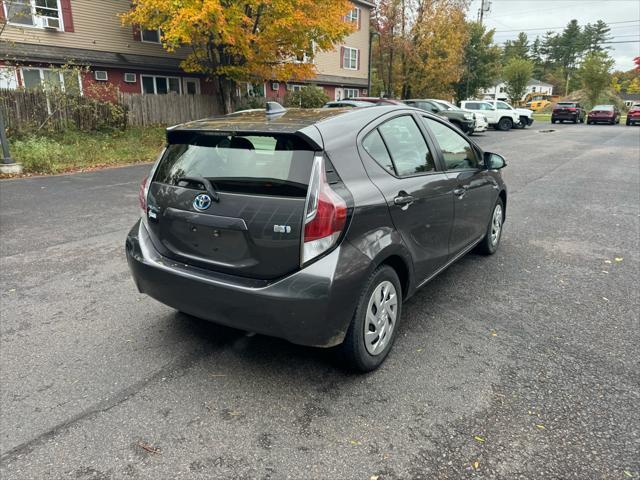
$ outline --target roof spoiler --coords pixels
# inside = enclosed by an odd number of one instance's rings
[[[285,109],[282,105],[277,102],[267,102],[266,105],[266,115],[269,117],[276,115],[281,115],[285,113],[286,113],[287,109]]]

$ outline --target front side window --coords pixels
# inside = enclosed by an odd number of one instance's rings
[[[434,171],[435,169],[435,163],[432,155],[421,132],[412,116],[405,115],[388,121],[381,125],[378,130],[386,146],[393,163],[395,171],[398,176],[407,176]]]
[[[347,47],[343,47],[343,68],[347,69],[356,70],[358,69],[358,57],[359,53],[358,49]]]
[[[441,149],[447,170],[455,170],[474,169],[479,168],[477,156],[474,149],[466,139],[452,129],[434,120],[424,117],[421,118],[426,125],[433,133]]]
[[[510,106],[504,102],[497,102],[497,109],[502,110],[511,110]]]

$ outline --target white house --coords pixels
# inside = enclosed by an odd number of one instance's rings
[[[495,85],[480,92],[481,97],[486,100],[508,100],[508,96],[506,92],[506,85],[503,80]],[[552,95],[553,93],[553,85],[541,81],[536,79],[531,79],[527,85],[527,88],[522,100],[524,100],[525,96],[530,93],[538,93]]]

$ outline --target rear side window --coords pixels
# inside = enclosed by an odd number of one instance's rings
[[[470,102],[469,102],[465,104],[465,108],[473,110],[479,110],[480,108],[478,103]]]
[[[391,157],[397,176],[405,176],[434,171],[435,167],[434,159],[427,145],[423,136],[414,120],[412,116],[401,116],[388,121],[381,125],[378,130],[383,140]]]
[[[301,196],[306,195],[314,154],[312,149],[297,137],[288,135],[268,136],[258,136],[195,134],[181,132],[168,147],[158,167],[154,181],[170,185],[182,184],[183,177],[203,177],[209,180],[221,191],[268,195]]]
[[[378,130],[373,130],[364,140],[362,144],[364,148],[370,156],[386,170],[393,174],[395,173],[392,161],[386,147]]]

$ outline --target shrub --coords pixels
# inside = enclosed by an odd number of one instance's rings
[[[16,140],[12,142],[11,147],[13,157],[23,164],[24,171],[32,173],[54,173],[56,161],[63,157],[64,153],[62,145],[53,139],[43,136],[39,137],[28,137],[22,140]]]
[[[240,100],[236,106],[235,111],[239,111],[253,109],[261,109],[265,108],[267,100],[261,96],[257,96],[255,97],[245,97]]]
[[[301,89],[287,94],[285,98],[285,106],[289,107],[310,108],[319,108],[329,101],[329,97],[327,96],[322,88],[314,85],[305,86]]]

